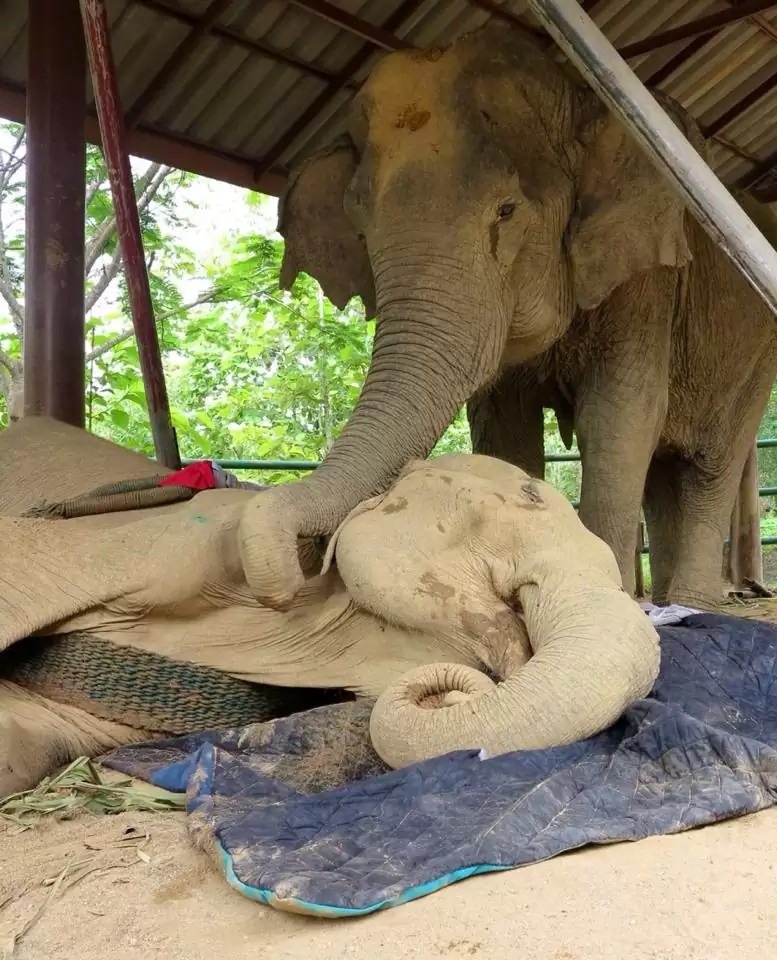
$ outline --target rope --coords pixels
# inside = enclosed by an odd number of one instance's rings
[[[219,727],[239,726],[266,720],[349,698],[343,691],[290,688],[251,683],[235,678],[209,667],[165,657],[149,651],[123,646],[90,634],[73,633],[52,637],[30,637],[15,644],[0,656],[0,677],[57,702],[78,707],[97,717],[157,734],[181,734]]]
[[[189,487],[177,485],[157,486],[165,475],[159,475],[150,477],[121,481],[99,487],[87,493],[74,498],[58,502],[43,502],[30,508],[21,515],[25,517],[43,519],[66,519],[162,506],[185,501],[191,499],[197,491]]]

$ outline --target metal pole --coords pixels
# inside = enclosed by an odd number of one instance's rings
[[[593,89],[630,130],[658,167],[676,187],[703,227],[720,246],[771,308],[777,314],[777,253],[759,231],[679,129],[654,99],[607,39],[575,0],[528,0],[532,10]]]
[[[24,415],[48,415],[81,428],[84,424],[84,302],[85,108],[86,99],[84,46],[77,0],[30,0],[28,26],[28,66],[26,112],[27,144],[26,238],[24,342]]]
[[[125,129],[111,47],[108,20],[103,0],[80,0],[89,63],[105,158],[107,165],[133,320],[157,460],[174,470],[181,466],[175,434],[172,425],[144,253],[141,229],[128,152],[126,148]]]

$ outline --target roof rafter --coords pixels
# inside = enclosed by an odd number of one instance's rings
[[[642,40],[627,44],[618,51],[625,60],[660,48],[675,42],[715,31],[719,28],[738,22],[764,10],[777,6],[776,0],[742,0],[742,2],[728,10],[718,12],[652,35]]]
[[[284,185],[284,178],[272,173],[257,177],[254,163],[251,158],[222,153],[210,146],[190,139],[184,140],[144,122],[127,133],[127,148],[132,155],[194,172],[204,177],[220,180],[246,188],[278,196]],[[26,119],[26,100],[23,88],[7,83],[0,83],[0,116],[24,125]],[[102,142],[99,126],[95,113],[92,109],[87,112],[84,131],[86,141],[99,146]]]
[[[287,2],[360,38],[388,51],[394,51],[402,49],[408,46],[406,42],[397,37],[388,29],[374,25],[365,20],[335,6],[327,0],[287,0]]]
[[[261,177],[270,171],[286,150],[307,128],[317,117],[321,110],[329,104],[335,96],[353,80],[354,76],[369,60],[376,50],[372,44],[366,44],[351,57],[336,80],[330,83],[329,87],[320,94],[264,155],[257,165],[257,176]],[[423,0],[405,0],[382,26],[382,30],[392,32],[398,28],[417,11]]]
[[[300,58],[287,51],[280,50],[264,42],[249,38],[233,28],[214,24],[209,29],[209,34],[246,50],[249,54],[266,58],[327,82],[336,80],[338,75],[333,71],[327,70]],[[161,15],[176,20],[193,28],[197,23],[197,16],[166,0],[131,0],[136,4],[152,10]]]
[[[215,23],[231,4],[232,0],[211,0],[203,14],[192,24],[188,33],[160,69],[152,78],[127,110],[125,116],[125,125],[128,129],[134,127],[144,112],[162,91],[172,78],[176,76],[194,54],[202,39],[208,35]]]
[[[359,88],[365,67],[376,53],[410,48],[415,45],[397,34],[421,8],[433,17],[437,9],[427,0],[405,0],[384,23],[375,24],[350,11],[344,0],[285,0],[285,6],[303,12],[315,27],[315,20],[329,24],[342,35],[359,38],[363,43],[342,70],[332,69],[293,51],[302,48],[287,44],[283,30],[271,34],[284,40],[254,39],[236,25],[228,25],[231,0],[207,0],[198,14],[183,5],[183,0],[127,0],[111,30],[115,30],[131,9],[141,7],[187,28],[183,37],[162,63],[146,74],[145,85],[127,107],[125,122],[142,140],[145,148],[132,147],[142,156],[161,155],[166,142],[176,157],[172,162],[202,174],[225,179],[236,177],[235,183],[273,191],[283,178],[278,163],[305,138],[305,133],[322,120],[335,97]],[[210,36],[225,45],[220,54],[236,48],[259,60],[269,60],[321,81],[326,86],[298,117],[291,116],[274,143],[263,143],[264,156],[252,159],[241,145],[252,141],[257,129],[230,145],[230,136],[203,144],[194,133],[167,130],[143,120],[155,100],[172,85],[181,86],[180,74]],[[731,25],[747,20],[773,42],[777,42],[777,27],[762,12],[777,7],[777,0],[724,0],[728,7],[720,10],[720,1],[715,12],[627,44],[618,51],[628,59],[674,44],[673,54],[644,81],[652,88],[662,83],[694,57],[694,66],[702,61],[698,54]],[[756,185],[768,179],[777,163],[771,153],[762,160],[721,134],[777,88],[777,69],[703,128],[703,134],[754,167],[746,176]],[[508,24],[532,30],[505,0],[467,0],[468,4]],[[11,75],[0,89],[0,105],[13,100],[14,117],[18,116],[18,98],[25,95]],[[576,0],[590,14],[603,0]],[[552,38],[533,31],[552,47]],[[233,1],[236,10],[251,9]]]

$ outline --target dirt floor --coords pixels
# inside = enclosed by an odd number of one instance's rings
[[[231,889],[207,856],[191,846],[182,813],[130,814],[102,818],[82,813],[68,821],[43,821],[27,831],[0,819],[0,960],[213,960],[218,956],[234,960],[321,960],[462,957],[521,957],[525,960],[757,960],[774,955],[777,924],[777,808],[677,835],[586,849],[514,871],[469,879],[419,901],[358,920],[315,920],[281,913],[250,901]],[[777,621],[777,599],[734,604],[729,612]]]
[[[110,818],[82,814],[70,821],[44,823],[21,834],[16,826],[0,826],[0,955],[18,960],[240,960],[317,960],[461,957],[521,957],[525,960],[758,960],[773,956],[777,921],[777,808],[679,835],[587,849],[512,872],[469,879],[421,900],[359,920],[316,920],[283,914],[248,900],[230,889],[206,856],[190,846],[181,814],[124,814]],[[12,947],[13,939],[32,921],[32,925]]]

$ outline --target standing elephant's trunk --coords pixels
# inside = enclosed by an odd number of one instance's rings
[[[436,264],[429,252],[408,242],[397,245],[399,252],[375,258],[375,277],[379,319],[369,372],[354,412],[320,468],[300,482],[261,493],[248,505],[240,526],[240,548],[246,579],[256,598],[269,607],[287,609],[304,581],[297,554],[298,538],[331,534],[354,506],[385,489],[410,459],[426,457],[471,394],[496,372],[504,345],[492,326],[486,342],[481,325],[470,321],[487,307],[475,300],[471,289],[451,294],[452,266]],[[408,286],[408,276],[418,277],[412,286]]]
[[[374,748],[386,763],[395,768],[458,749],[481,748],[489,755],[563,745],[591,736],[611,725],[634,700],[648,695],[659,671],[658,636],[645,613],[614,582],[580,565],[577,570],[561,567],[555,562],[539,562],[532,579],[517,588],[534,654],[515,674],[495,686],[481,673],[458,665],[438,664],[412,671],[380,696],[372,713],[370,729]]]

